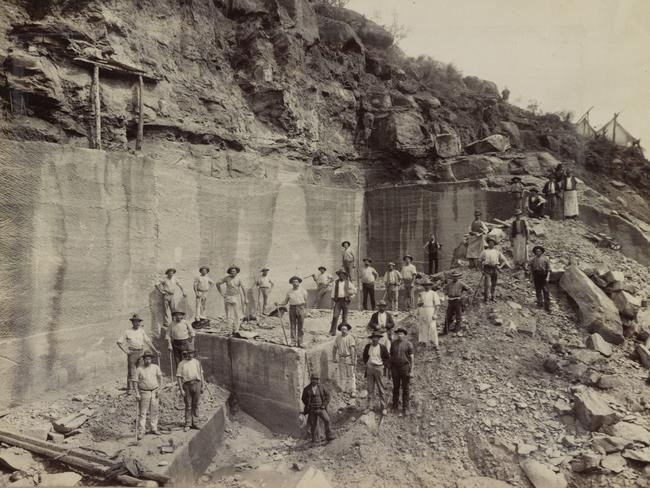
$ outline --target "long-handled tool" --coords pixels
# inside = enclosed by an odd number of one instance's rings
[[[175,381],[174,361],[173,352],[172,350],[169,351],[169,355],[171,374],[171,382],[174,383]]]
[[[135,442],[138,443],[139,441],[139,436],[140,424],[139,426],[140,418],[140,399],[136,397],[137,411],[136,421],[135,430]]]
[[[284,307],[279,307],[279,314],[280,322],[283,333],[285,340],[286,345],[288,346],[290,345],[288,340],[287,337],[285,329],[283,320],[283,316],[285,311]]]

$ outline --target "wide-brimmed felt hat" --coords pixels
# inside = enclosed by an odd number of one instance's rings
[[[325,271],[328,269],[324,266],[321,266],[316,269]]]
[[[143,358],[148,357],[154,358],[157,356],[151,351],[145,351],[141,357]]]
[[[401,327],[399,328],[398,328],[393,332],[397,333],[401,333],[400,332],[405,334],[406,335],[408,334],[407,330],[405,328]]]
[[[169,274],[171,272],[173,274],[177,273],[176,272],[176,269],[172,268],[168,268],[165,272],[165,274]]]
[[[342,328],[344,326],[345,326],[349,329],[347,330],[351,330],[351,325],[345,322],[340,323],[337,328],[340,332]]]
[[[344,244],[348,244],[349,247],[351,244],[350,242],[346,240],[347,241],[343,241],[341,244],[342,247]]]
[[[231,269],[235,269],[237,273],[240,273],[240,269],[239,267],[235,265],[230,265],[232,266],[228,267],[226,272],[229,274]]]
[[[293,280],[298,280],[299,284],[300,282],[301,284],[302,280],[300,277],[296,276],[292,276],[289,280],[289,282],[291,285]]]
[[[513,176],[511,179],[511,183],[517,182],[517,181],[521,182],[522,181],[521,177],[517,176]]]
[[[315,373],[311,373],[310,378],[311,379],[320,379],[320,378],[319,374],[314,372]]]
[[[202,266],[199,268],[199,272],[200,272],[205,269],[208,273],[210,272],[210,268],[206,266]]]
[[[379,300],[381,301],[377,302],[377,306],[387,306],[387,302],[384,300]]]
[[[482,215],[482,212],[479,210],[475,210],[474,212],[474,216],[478,216]]]
[[[463,274],[459,271],[455,270],[450,273],[450,276],[455,277],[461,277],[462,275]]]
[[[134,313],[130,318],[129,320],[133,322],[141,322],[144,320],[136,313]]]
[[[372,259],[368,258],[364,258],[363,261],[364,262],[372,263]]]
[[[496,238],[495,238],[491,236],[490,236],[486,238],[486,242],[494,242],[496,244],[498,243]]]
[[[521,215],[523,213],[521,209],[517,209],[514,211],[514,215]]]
[[[390,262],[386,265],[391,266],[393,266],[394,268],[395,264],[396,263]]]
[[[186,313],[184,311],[180,310],[176,310],[172,312],[172,316],[177,315],[186,315]]]
[[[539,249],[540,251],[541,249],[542,253],[545,253],[545,249],[544,247],[540,245],[537,245],[532,248],[532,252],[535,253],[535,251]]]
[[[340,269],[336,271],[336,273],[337,275],[344,274],[347,276],[348,272],[343,269]]]
[[[264,266],[261,270],[261,272],[267,271],[271,270],[269,268],[265,267]]]
[[[377,330],[373,330],[373,332],[367,337],[370,338],[377,337],[381,338],[383,337],[383,333],[381,331]]]
[[[289,310],[285,307],[287,306],[280,306],[277,308],[278,312],[285,313]]]
[[[424,287],[428,286],[433,287],[434,285],[435,284],[428,280],[424,281],[419,284]]]
[[[530,187],[529,190],[531,192],[539,192],[539,189],[536,187]]]
[[[411,260],[413,260],[413,257],[410,255],[407,254],[403,256],[403,260],[406,260],[407,258]]]

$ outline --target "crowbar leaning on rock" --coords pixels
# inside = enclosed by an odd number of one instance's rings
[[[286,333],[283,320],[283,316],[286,310],[286,308],[282,307],[278,307],[280,322],[283,333],[285,339],[285,343],[288,347],[290,345],[286,335]]]

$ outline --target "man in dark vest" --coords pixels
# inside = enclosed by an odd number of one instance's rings
[[[333,283],[332,290],[333,314],[330,331],[330,336],[335,336],[337,329],[339,316],[342,315],[342,322],[347,324],[349,306],[351,299],[356,293],[356,288],[350,280],[348,274],[345,270],[341,269],[336,272],[338,279]]]
[[[392,410],[397,411],[399,406],[400,390],[402,391],[402,410],[398,416],[409,415],[410,381],[414,374],[414,349],[412,344],[407,338],[407,331],[403,328],[399,328],[395,331],[396,337],[391,345],[390,356],[390,364],[393,383]]]
[[[425,245],[424,248],[426,251],[428,259],[428,275],[434,274],[434,264],[435,266],[435,273],[438,273],[439,265],[438,253],[441,247],[434,234],[432,232],[429,239]]]
[[[301,400],[304,405],[303,414],[307,416],[307,420],[310,427],[311,440],[312,444],[316,444],[320,441],[316,437],[318,419],[322,420],[324,425],[326,437],[328,441],[335,439],[334,435],[331,431],[331,422],[327,410],[330,399],[330,395],[325,386],[320,384],[320,379],[318,374],[312,373],[310,378],[311,382],[303,390]]]
[[[545,251],[545,248],[537,244],[532,250],[534,255],[529,264],[532,280],[535,288],[538,308],[544,307],[545,311],[550,313],[550,300],[548,284],[550,273],[550,261],[548,257],[544,255]]]

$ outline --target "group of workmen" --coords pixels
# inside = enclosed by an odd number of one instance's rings
[[[432,233],[424,246],[428,260],[428,276],[418,272],[410,254],[404,255],[401,270],[391,261],[383,277],[386,300],[375,301],[375,285],[380,277],[370,258],[363,259],[363,267],[358,271],[361,284],[363,309],[375,310],[368,325],[369,339],[362,352],[368,393],[367,409],[371,409],[377,392],[380,410],[385,414],[387,401],[383,377],[393,378],[392,409],[399,410],[401,392],[401,415],[408,414],[410,381],[413,375],[414,349],[404,328],[395,328],[395,320],[388,310],[397,311],[401,289],[405,310],[411,311],[416,305],[419,317],[417,331],[418,343],[432,346],[437,352],[439,345],[436,317],[442,300],[429,276],[438,274],[440,244]],[[559,167],[551,173],[543,191],[545,198],[541,198],[535,188],[526,190],[519,177],[513,177],[514,217],[509,229],[514,265],[528,270],[534,285],[538,306],[550,312],[549,290],[550,261],[541,245],[534,246],[532,259],[528,259],[528,225],[524,218],[524,194],[530,191],[527,207],[530,216],[556,218],[558,201],[563,200],[563,218],[575,218],[578,211],[575,176]],[[170,267],[156,288],[162,293],[167,344],[174,374],[185,403],[185,429],[198,428],[200,396],[206,386],[201,365],[195,357],[194,343],[195,331],[184,311],[177,309],[174,297],[177,289],[186,297],[182,284],[175,278],[176,270]],[[348,322],[349,306],[358,291],[352,280],[355,258],[349,241],[342,241],[341,268],[337,270],[335,280],[323,265],[311,277],[316,285],[315,308],[321,308],[326,297],[331,299],[332,316],[329,334],[334,336],[333,361],[337,363],[338,385],[352,397],[356,396],[356,342]],[[157,359],[160,354],[142,327],[142,319],[135,313],[130,319],[132,327],[121,334],[117,344],[127,356],[127,393],[134,392],[138,403],[138,439],[144,435],[148,415],[152,434],[158,434],[158,392],[162,385],[162,376]],[[464,244],[469,266],[480,269],[484,303],[494,301],[499,272],[504,267],[512,267],[497,246],[498,240],[481,219],[481,211],[476,211]],[[232,326],[233,333],[238,332],[240,322],[239,309],[247,307],[246,292],[239,276],[240,268],[234,265],[228,268],[225,278],[215,282],[208,275],[211,269],[202,265],[194,282],[196,301],[195,321],[205,320],[206,300],[209,291],[215,286],[224,299],[226,318]],[[288,311],[292,346],[303,347],[304,323],[309,294],[301,285],[303,278],[294,276],[289,279],[290,287],[284,300],[275,304],[281,314]],[[309,385],[303,391],[302,399],[314,442],[317,419],[322,419],[328,440],[332,438],[327,406],[331,395],[314,372]],[[461,330],[464,294],[473,290],[460,280],[462,274],[456,269],[448,274],[444,290],[447,302],[443,334]],[[267,310],[271,290],[275,286],[269,275],[269,268],[263,267],[255,281],[258,294],[258,312],[263,315]],[[422,290],[414,297],[418,286]]]

